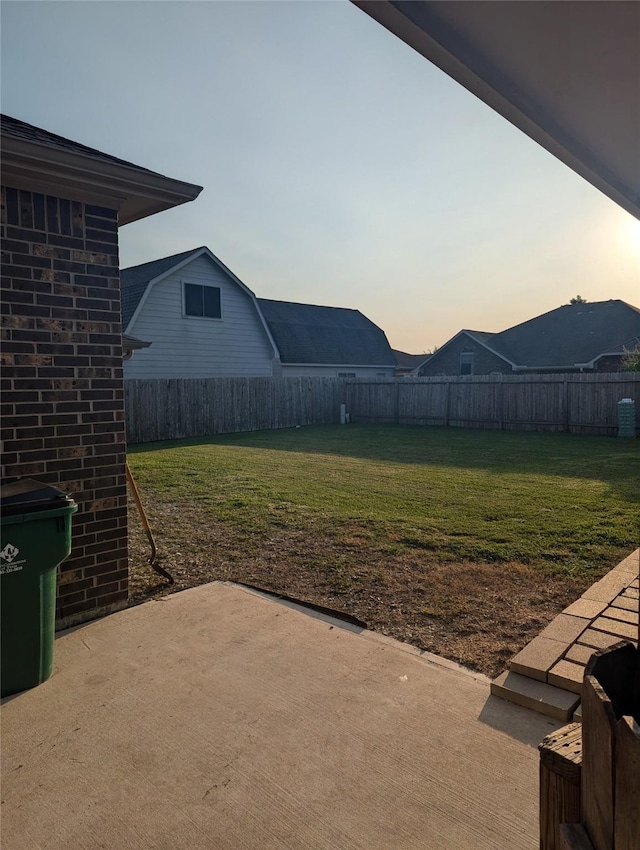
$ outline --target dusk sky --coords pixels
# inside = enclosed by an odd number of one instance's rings
[[[121,229],[121,265],[125,267],[206,244],[258,297],[357,308],[384,329],[393,347],[418,354],[444,342],[463,327],[496,332],[568,302],[576,293],[591,301],[620,298],[640,307],[640,223],[346,0],[276,2],[27,2],[2,2],[2,112],[161,173],[205,186],[198,200]]]

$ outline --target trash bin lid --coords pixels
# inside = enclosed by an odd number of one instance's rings
[[[73,504],[73,500],[58,488],[27,478],[5,479],[0,483],[0,510],[3,516],[7,516],[62,507]]]

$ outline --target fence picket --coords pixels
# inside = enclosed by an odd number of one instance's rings
[[[126,427],[129,442],[134,443],[317,424],[338,424],[340,403],[345,403],[352,422],[364,423],[393,423],[409,425],[443,425],[514,430],[540,430],[592,434],[615,434],[617,430],[617,403],[624,397],[634,398],[640,405],[640,373],[537,375],[533,374],[393,379],[282,378],[129,379],[125,381]]]

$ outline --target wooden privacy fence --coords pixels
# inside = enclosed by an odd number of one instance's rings
[[[640,373],[613,373],[609,374],[580,374],[437,377],[414,379],[271,378],[267,377],[190,379],[129,379],[124,382],[128,441],[134,443],[317,424],[339,423],[340,404],[345,403],[352,422],[418,425],[443,425],[495,429],[564,431],[588,434],[617,434],[617,404],[622,398],[631,397],[640,408]]]
[[[333,378],[305,378],[237,377],[233,378],[179,379],[125,379],[125,402],[127,437],[129,442],[136,443],[258,430],[267,430],[302,425],[339,423],[340,405],[344,400],[344,380]]]
[[[562,374],[532,374],[443,377],[404,379],[350,380],[346,382],[346,405],[352,421],[362,423],[387,423],[421,425],[436,425],[521,430],[562,431],[589,434],[615,434],[617,430],[617,403],[624,398],[633,398],[640,407],[640,373]]]

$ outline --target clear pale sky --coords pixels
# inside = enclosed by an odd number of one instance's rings
[[[205,186],[199,200],[121,229],[121,265],[125,267],[206,244],[257,296],[359,309],[385,330],[392,346],[418,354],[444,342],[462,327],[496,332],[561,305],[578,293],[590,301],[620,298],[640,307],[640,223],[346,0],[279,2],[22,2],[2,2],[2,112],[167,175]]]

